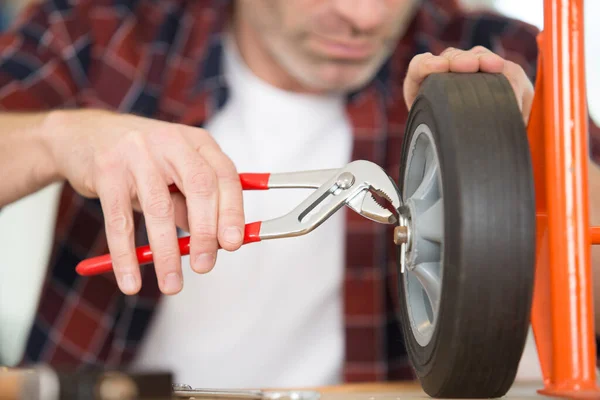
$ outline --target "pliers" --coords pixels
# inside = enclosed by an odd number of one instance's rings
[[[245,225],[244,244],[265,240],[305,235],[319,226],[344,205],[366,218],[382,224],[395,224],[400,220],[399,211],[401,202],[398,188],[392,178],[378,165],[366,160],[359,160],[348,163],[344,168],[280,173],[239,173],[242,190],[264,190],[284,188],[310,188],[317,189],[289,213],[270,220],[253,222]],[[111,271],[112,265],[110,254],[84,260],[76,266],[77,274],[85,276],[97,275]],[[136,248],[138,262],[142,265],[152,263],[152,252],[149,245]],[[190,236],[179,238],[180,255],[188,255],[190,251]],[[177,188],[171,185],[170,192],[178,192]]]

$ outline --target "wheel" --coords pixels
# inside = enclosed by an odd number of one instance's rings
[[[404,226],[404,245],[399,253],[399,303],[405,343],[410,360],[424,391],[431,397],[462,398],[486,398],[503,396],[513,384],[524,347],[529,327],[535,264],[535,207],[533,175],[526,129],[511,86],[502,75],[481,73],[469,74],[434,74],[426,79],[410,111],[405,132],[399,183],[402,200],[400,224]]]

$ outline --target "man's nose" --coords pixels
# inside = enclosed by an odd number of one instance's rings
[[[368,32],[373,30],[379,26],[384,20],[386,13],[386,0],[333,0],[334,6],[336,11],[340,16],[348,21],[357,30],[363,32]]]

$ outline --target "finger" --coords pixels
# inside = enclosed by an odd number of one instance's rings
[[[122,292],[128,295],[136,294],[140,290],[141,282],[138,263],[135,250],[133,214],[129,193],[127,189],[128,184],[125,178],[107,174],[99,179],[97,189],[105,219],[106,236],[115,276],[119,287]]]
[[[420,85],[427,76],[433,73],[441,73],[449,71],[449,63],[447,59],[443,57],[437,57],[429,53],[424,53],[416,56],[412,59],[409,65],[406,78],[403,87],[404,97],[407,108],[411,107],[418,93]]]
[[[503,73],[508,80],[513,90],[519,108],[523,113],[523,102],[526,89],[526,86],[529,81],[522,70],[520,66],[512,62],[506,62],[505,67]]]
[[[525,72],[519,65],[513,62],[507,62],[506,74],[514,90],[520,105],[525,124],[528,124],[529,116],[531,112],[534,95],[534,86]]]
[[[178,246],[173,202],[164,179],[159,172],[147,151],[140,151],[132,162],[130,168],[133,174],[138,196],[145,219],[150,244],[153,254],[153,259],[160,290],[165,294],[176,294],[182,289],[181,258]]]
[[[174,205],[175,211],[175,218],[176,226],[185,231],[189,232],[188,216],[187,209],[186,201],[184,196],[180,193],[171,193],[171,197]],[[141,204],[140,204],[138,198],[133,198],[132,203],[133,209],[138,212],[142,212]]]
[[[528,79],[529,85],[527,85],[523,95],[522,106],[522,112],[525,124],[527,125],[528,123],[532,108],[533,101],[534,97],[534,90],[533,85]]]
[[[480,68],[479,61],[479,54],[475,52],[471,52],[453,48],[449,48],[442,52],[440,56],[446,58],[449,63],[449,71],[453,72],[462,73],[471,73],[478,72]]]
[[[218,234],[219,242],[222,248],[229,251],[237,250],[242,244],[244,235],[244,228],[245,218],[243,208],[243,197],[241,184],[238,173],[233,163],[221,150],[216,144],[203,146],[198,150],[204,158],[213,168],[216,173],[219,195]]]
[[[213,269],[215,262],[219,245],[217,235],[219,193],[217,179],[214,169],[194,148],[184,136],[180,136],[167,154],[168,159],[181,179],[180,190],[185,197],[187,207],[188,227],[190,234],[190,261],[193,270],[198,273],[207,273]],[[182,128],[182,132],[186,130]]]
[[[206,131],[186,130],[186,137],[197,153],[201,155],[212,167],[216,175],[219,194],[218,217],[218,238],[220,246],[224,249],[230,251],[236,250],[243,244],[245,218],[243,207],[243,194],[238,172],[233,163],[222,151],[216,142],[210,136]]]
[[[186,201],[184,196],[180,193],[171,193],[171,197],[174,205],[175,219],[176,226],[186,232],[189,232],[188,216],[187,209]],[[136,197],[132,202],[134,210],[138,212],[142,212],[141,206]]]
[[[490,50],[482,46],[476,46],[470,50],[470,52],[477,55],[479,59],[479,67],[480,71],[490,73],[502,73],[504,68],[505,60],[501,57]]]
[[[451,72],[464,73],[486,72],[491,73],[501,73],[504,66],[504,60],[499,56],[495,54],[488,49],[482,46],[476,46],[467,51],[454,48],[448,48],[439,55],[449,60],[449,68]]]

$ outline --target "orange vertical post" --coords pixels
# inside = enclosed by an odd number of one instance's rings
[[[549,266],[547,205],[545,140],[544,131],[544,70],[542,66],[544,62],[541,50],[538,55],[538,66],[535,87],[535,95],[527,129],[532,161],[535,189],[536,211],[536,267],[531,320],[545,387],[550,386],[552,363],[552,338]],[[544,36],[542,32],[537,39],[539,48],[541,49]]]
[[[533,314],[532,318],[545,379],[543,394],[573,398],[586,397],[600,398],[600,391],[596,384],[596,361],[590,253],[590,238],[587,180],[588,139],[587,134],[587,114],[584,59],[583,0],[544,0],[544,30],[540,46],[542,62],[541,67],[543,89],[538,103],[543,109],[541,125],[543,130],[544,156],[544,177],[536,173],[536,179],[545,179],[545,206],[543,222],[547,222],[547,246],[540,246],[539,241],[546,236],[538,230],[538,260]],[[530,138],[534,137],[533,127],[530,123]]]

